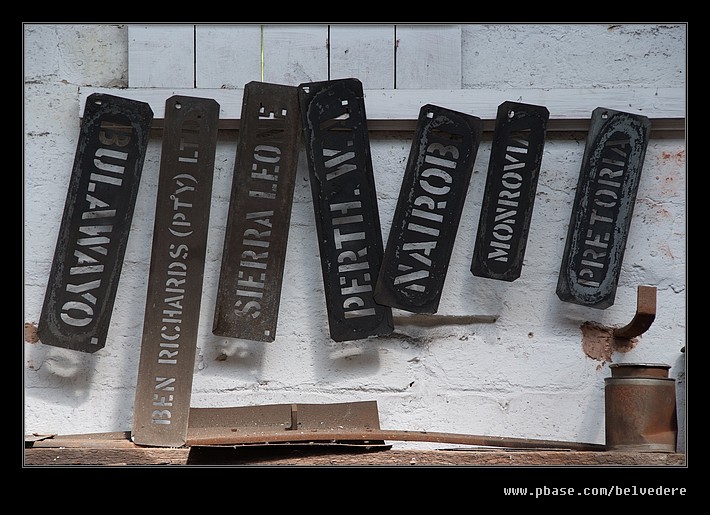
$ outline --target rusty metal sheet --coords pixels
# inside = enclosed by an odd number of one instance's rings
[[[245,87],[242,109],[240,133],[223,251],[214,318],[213,334],[256,341],[272,342],[275,338],[298,159],[300,149],[301,121],[297,87],[250,81]]]
[[[383,252],[383,245],[373,172],[362,85],[358,79],[348,79],[300,84],[299,91],[307,155],[331,338],[337,342],[390,334],[394,330],[391,308],[376,303],[373,297],[374,284],[378,276]]]
[[[212,99],[175,95],[167,100],[150,267],[137,383],[135,397],[132,438],[136,444],[172,447],[182,446],[186,440],[199,319],[216,147],[219,104]]]
[[[375,292],[376,302],[415,313],[436,313],[440,300],[457,231],[482,133],[482,123],[480,118],[429,104],[420,109],[416,134],[412,144]]]
[[[558,278],[556,293],[562,301],[603,309],[613,305],[635,203],[651,127],[648,117],[598,107],[593,111],[569,225],[565,248]]]
[[[498,108],[489,164],[471,267],[471,272],[475,276],[505,281],[515,281],[521,273],[532,215],[545,141],[546,127],[550,112],[546,107],[515,102],[504,102]]]
[[[377,401],[359,401],[354,402],[323,404],[279,404],[218,408],[191,408],[189,425],[190,429],[198,428],[229,427],[235,432],[250,433],[267,430],[275,430],[318,429],[322,430],[341,429],[380,429]]]
[[[233,445],[245,445],[264,444],[275,445],[288,443],[293,444],[312,444],[362,447],[385,446],[384,441],[374,440],[322,439],[315,438],[311,441],[299,441],[291,442],[291,435],[303,431],[317,433],[339,431],[355,431],[366,432],[380,429],[379,418],[376,401],[359,401],[355,402],[328,404],[286,404],[215,408],[191,408],[188,435],[188,446],[191,441],[220,438],[231,441]],[[280,436],[280,441],[272,439],[275,434]],[[264,441],[258,441],[263,435]]]
[[[105,94],[95,93],[87,98],[60,229],[42,310],[38,325],[38,337],[43,344],[90,353],[97,351],[105,346],[139,186],[153,114],[149,104]]]

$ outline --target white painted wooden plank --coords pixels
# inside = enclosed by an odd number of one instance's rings
[[[327,47],[328,31],[328,25],[265,25],[263,35],[264,69],[264,82],[268,82],[295,86],[303,82],[323,81],[328,79],[328,51]]]
[[[330,25],[330,79],[354,77],[361,81],[364,89],[391,89],[395,88],[394,79],[394,62],[395,34],[394,25]]]
[[[421,106],[428,103],[435,104],[479,117],[485,120],[495,120],[498,106],[506,100],[545,106],[550,112],[550,119],[559,120],[588,120],[594,108],[601,107],[645,115],[651,119],[661,118],[685,119],[685,93],[683,88],[573,88],[559,89],[513,88],[503,90],[475,89],[437,90],[430,89],[386,90],[365,91],[368,108],[368,119],[371,115],[381,120],[416,119]]]
[[[194,88],[194,25],[128,25],[128,82],[130,87],[161,88],[169,87],[178,88]]]
[[[257,24],[250,25],[196,25],[195,30],[195,83],[197,88],[243,88],[248,82],[261,80],[261,26]]]
[[[461,59],[461,25],[396,25],[396,89],[410,88],[433,89],[457,89],[461,87],[462,78]]]
[[[653,130],[685,130],[686,93],[684,88],[620,88],[608,89],[595,88],[591,89],[528,89],[490,90],[471,89],[463,90],[434,90],[428,89],[390,90],[372,89],[364,91],[369,130],[414,130],[421,106],[428,104],[434,104],[477,116],[484,120],[484,130],[492,130],[498,106],[505,101],[514,101],[546,106],[550,112],[549,130],[587,130],[593,109],[601,107],[645,115],[651,119]],[[220,128],[238,128],[243,94],[243,89],[162,89],[134,88],[124,89],[81,87],[79,91],[80,116],[82,116],[86,99],[91,93],[100,92],[148,102],[154,112],[155,127],[159,127],[164,116],[165,100],[174,94],[193,95],[215,99],[220,105]]]

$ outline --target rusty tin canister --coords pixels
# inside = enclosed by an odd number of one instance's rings
[[[611,451],[650,452],[676,452],[677,424],[675,379],[668,377],[669,365],[654,363],[621,363],[610,365],[612,376],[605,379],[605,416],[606,450]]]

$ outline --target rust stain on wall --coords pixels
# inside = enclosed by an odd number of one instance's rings
[[[675,153],[671,152],[663,151],[661,154],[661,159],[665,161],[674,160],[678,164],[685,164],[685,150],[681,150]]]
[[[675,257],[672,252],[671,249],[667,243],[663,243],[659,245],[659,250],[666,256],[672,259]]]
[[[36,343],[40,340],[37,335],[37,328],[35,324],[29,323],[24,323],[24,338],[25,342],[30,343]]]
[[[581,325],[583,349],[584,353],[590,358],[601,362],[597,369],[601,369],[605,363],[613,361],[612,356],[614,352],[627,352],[634,348],[638,342],[638,338],[627,339],[614,337],[613,332],[614,328],[604,326],[597,323],[588,321]]]

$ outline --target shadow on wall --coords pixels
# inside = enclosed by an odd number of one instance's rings
[[[43,388],[35,390],[31,388],[32,382],[26,383],[25,394],[48,397],[48,390],[52,391],[52,402],[76,405],[78,401],[87,400],[95,368],[91,362],[97,358],[91,354],[44,345],[39,342],[36,333],[36,325],[25,323],[25,341],[26,345],[24,354],[26,370],[39,375],[38,383],[42,384]]]

